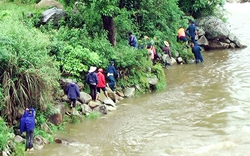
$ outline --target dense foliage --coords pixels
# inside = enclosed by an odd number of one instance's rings
[[[52,95],[54,88],[58,85],[57,81],[59,78],[59,71],[57,67],[57,63],[53,61],[51,57],[48,56],[47,47],[50,43],[48,37],[36,29],[29,25],[25,25],[21,19],[23,14],[15,14],[18,12],[11,10],[3,10],[1,13],[1,23],[0,28],[1,32],[0,41],[0,74],[0,80],[2,84],[2,92],[5,102],[4,109],[0,110],[1,114],[7,117],[7,121],[11,124],[16,118],[18,114],[18,110],[27,107],[35,107],[44,110],[46,107],[46,103],[50,103],[52,100]],[[24,8],[20,8],[20,12],[26,9]]]
[[[189,14],[195,18],[196,18],[209,15],[215,15],[219,9],[223,8],[225,1],[223,0],[179,0],[179,6],[184,12]]]

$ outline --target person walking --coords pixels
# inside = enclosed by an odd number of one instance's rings
[[[115,92],[115,88],[116,82],[115,81],[115,77],[118,76],[118,73],[114,66],[114,61],[111,61],[109,66],[108,67],[106,71],[108,79],[108,84],[111,89],[111,90]]]
[[[102,90],[107,98],[108,98],[108,95],[106,87],[106,83],[105,76],[103,74],[103,70],[104,69],[100,68],[99,67],[97,75],[98,79],[97,90],[97,100],[100,93],[101,89]]]
[[[76,80],[72,80],[72,82],[71,82],[67,85],[67,89],[66,90],[67,96],[70,101],[70,108],[72,108],[73,115],[75,112],[76,102],[79,97],[80,97],[80,93],[78,85],[76,84]]]
[[[26,132],[26,140],[25,151],[30,151],[34,150],[33,147],[34,134],[35,124],[35,109],[33,108],[27,108],[24,110],[24,114],[22,116],[20,123],[20,133]]]
[[[89,70],[89,72],[87,76],[87,82],[89,86],[90,90],[90,94],[92,98],[93,101],[96,101],[97,95],[97,90],[98,78],[96,73],[95,72],[97,68],[92,66],[91,66]]]
[[[133,32],[129,32],[128,35],[129,35],[128,40],[128,44],[133,47],[138,48],[138,45],[136,36],[131,33]]]
[[[191,21],[190,22],[190,23],[187,29],[186,28],[186,32],[188,32],[188,34],[189,34],[191,38],[191,42],[195,43],[196,41],[197,29],[193,20]]]
[[[195,63],[197,64],[200,62],[198,61],[203,62],[204,62],[204,60],[201,52],[202,50],[202,49],[198,44],[192,43],[191,42],[192,51],[195,57]]]

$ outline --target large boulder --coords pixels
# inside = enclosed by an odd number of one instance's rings
[[[63,9],[63,5],[59,2],[58,2],[55,0],[41,0],[37,5],[36,3],[36,7],[41,7],[39,8],[43,7],[42,8],[52,7],[56,7],[62,9]]]
[[[85,103],[89,103],[91,100],[92,99],[90,95],[84,92],[80,92],[80,98],[77,100],[82,101]]]
[[[65,105],[59,104],[61,105],[55,105],[54,109],[53,110],[54,113],[50,116],[49,121],[55,125],[58,125],[63,122],[63,120],[65,112]]]
[[[63,9],[59,9],[55,7],[50,9],[49,9],[43,12],[42,15],[42,23],[45,23],[43,24],[47,23],[52,20],[54,25],[58,24],[58,21],[66,15],[66,13]]]
[[[212,16],[206,16],[208,17],[203,17],[196,20],[196,24],[197,22],[199,32],[198,33],[199,37],[198,40],[198,44],[202,46],[206,49],[219,49],[238,48],[243,48],[247,46],[241,44],[238,38],[232,33],[230,31],[224,22],[220,19],[216,17]],[[204,30],[205,34],[203,32]]]
[[[227,38],[229,36],[230,32],[223,21],[220,19],[216,17],[212,16],[207,16],[209,17],[204,17],[196,20],[196,22],[200,28],[201,27],[204,30],[206,34],[206,38],[209,40],[211,40],[223,38]]]

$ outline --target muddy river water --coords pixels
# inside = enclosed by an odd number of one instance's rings
[[[166,80],[168,85],[167,89],[160,92],[147,94],[124,100],[122,104],[118,104],[117,110],[99,118],[94,120],[87,120],[79,124],[71,124],[67,126],[65,131],[56,135],[56,137],[74,140],[77,142],[71,145],[53,144],[47,145],[43,150],[37,151],[30,155],[43,156],[250,156],[250,51],[250,47],[243,49],[215,51],[209,51],[203,52],[205,63],[197,65],[193,64],[185,65],[175,65],[165,70],[167,76]],[[250,45],[250,3],[242,4],[227,4],[226,7],[231,14],[228,15],[228,20],[231,31],[238,36],[245,45]]]

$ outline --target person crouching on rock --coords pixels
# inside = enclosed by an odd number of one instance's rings
[[[70,82],[67,86],[66,92],[69,100],[70,100],[70,108],[72,108],[72,111],[74,115],[76,104],[77,99],[80,97],[80,93],[78,85],[76,84],[76,80],[72,80],[72,82]]]

